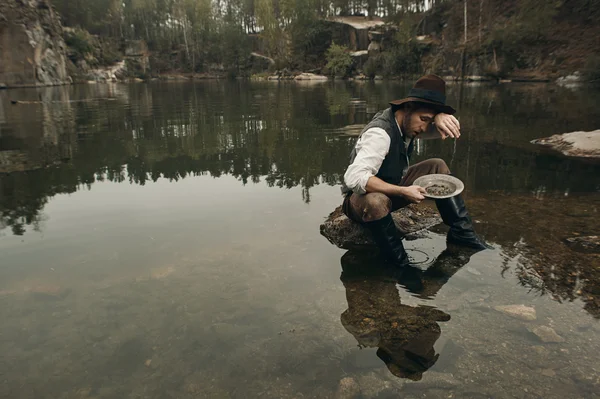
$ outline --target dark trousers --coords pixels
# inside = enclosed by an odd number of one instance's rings
[[[345,214],[352,220],[359,223],[363,223],[378,220],[384,217],[394,211],[410,204],[410,202],[402,197],[389,197],[382,193],[372,193],[362,194],[350,193],[345,197],[342,208]],[[416,179],[422,176],[430,174],[450,174],[450,171],[444,160],[437,158],[433,158],[421,162],[409,167],[406,174],[401,181],[400,186],[411,186]]]

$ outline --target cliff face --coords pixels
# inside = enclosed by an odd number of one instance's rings
[[[62,36],[62,27],[57,15],[46,0],[0,0],[0,83],[10,87],[62,85],[70,82],[66,67],[66,46]]]

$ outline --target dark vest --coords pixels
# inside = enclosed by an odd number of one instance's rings
[[[389,151],[384,160],[376,176],[377,177],[390,184],[398,185],[401,181],[407,170],[409,165],[409,159],[412,153],[413,147],[413,140],[406,149],[403,138],[396,122],[391,107],[376,114],[370,123],[362,130],[361,135],[370,128],[382,128],[389,136],[391,140]],[[356,157],[356,149],[354,148],[351,153],[350,160],[351,165]],[[350,191],[344,186],[342,190],[344,192]]]

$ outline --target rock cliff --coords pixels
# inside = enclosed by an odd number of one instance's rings
[[[46,0],[0,0],[0,86],[16,87],[60,85],[70,82],[66,67],[66,46],[62,36],[62,27],[58,16]]]

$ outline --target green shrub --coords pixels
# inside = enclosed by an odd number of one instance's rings
[[[325,55],[331,44],[332,29],[330,24],[323,21],[318,20],[309,22],[299,21],[294,22],[288,29],[290,33],[293,63],[296,68],[302,70],[325,66]]]
[[[394,76],[408,76],[416,74],[420,72],[420,55],[417,53],[416,48],[406,45],[400,45],[382,53],[382,58],[381,62],[382,66],[382,74],[387,77]]]
[[[327,65],[326,67],[331,75],[338,77],[345,77],[349,74],[352,64],[352,59],[348,51],[348,47],[337,45],[333,42],[326,53]]]
[[[111,65],[122,60],[123,56],[119,48],[117,40],[104,38],[99,41],[99,46],[95,50],[95,55],[98,60],[99,64],[104,66]]]
[[[72,29],[65,33],[64,37],[66,45],[70,47],[72,56],[71,57],[74,62],[78,60],[85,59],[85,55],[88,54],[93,53],[94,49],[92,42],[92,38],[90,34],[86,31],[82,29],[76,28],[78,29]]]

